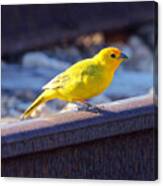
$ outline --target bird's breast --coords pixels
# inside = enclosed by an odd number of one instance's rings
[[[64,87],[60,89],[60,95],[63,96],[59,98],[62,98],[64,100],[74,101],[79,100],[85,100],[98,95],[102,93],[110,84],[113,78],[113,74],[108,71],[104,68],[93,66],[91,66],[81,73],[73,77],[69,83],[65,84],[65,86]]]
[[[95,96],[101,93],[109,86],[112,81],[113,77],[113,74],[109,73],[108,71],[104,70],[103,71],[101,70],[94,74],[90,75],[86,75],[82,77],[83,79],[83,81],[82,81],[84,85],[83,87],[89,91],[88,94],[91,96]]]

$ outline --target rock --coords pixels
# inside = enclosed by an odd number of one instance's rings
[[[36,96],[34,92],[30,90],[22,91],[24,90],[17,90],[16,92],[15,90],[15,95],[17,98],[22,100],[23,102],[23,100],[25,101],[29,100],[27,101],[31,101],[34,100]]]
[[[76,47],[70,47],[66,49],[67,57],[67,59],[64,59],[74,63],[77,61],[82,59],[81,55],[79,51]]]
[[[143,24],[145,25],[141,25],[141,27],[137,30],[137,34],[142,37],[142,38],[149,47],[153,50],[155,50],[155,37],[156,31],[153,24]]]
[[[18,101],[20,102],[16,105],[16,109],[20,111],[20,112],[24,112],[28,107],[31,103],[27,102],[26,102]]]
[[[21,111],[20,113],[18,110],[11,108],[9,111],[9,115],[13,117],[16,117],[21,115]]]
[[[153,64],[154,66],[153,59],[153,55],[150,50],[139,37],[135,36],[131,36],[128,41],[128,45],[131,50],[130,51],[130,57],[125,65],[126,68],[129,69],[136,70],[140,71],[153,72]]]
[[[1,60],[1,66],[2,70],[4,68],[6,68],[6,64],[4,60]]]
[[[46,104],[46,106],[45,104],[41,111],[40,116],[42,117],[47,116],[54,115],[59,112],[57,111],[59,110],[57,110],[53,108],[53,109]]]
[[[32,68],[36,67],[49,68],[53,68],[60,71],[64,70],[70,65],[66,62],[64,62],[53,58],[49,58],[48,56],[41,52],[28,52],[30,53],[26,53],[22,58],[22,62],[24,67]]]
[[[91,99],[90,102],[90,103],[95,104],[99,104],[109,102],[112,100],[107,96],[105,95],[105,91],[104,93],[98,96]]]
[[[1,105],[3,109],[2,110],[2,114],[1,112],[2,117],[9,116],[14,116],[14,117],[19,115],[21,113],[16,109],[16,105],[20,104],[19,103],[18,99],[17,98],[13,96],[9,97],[9,96],[3,94],[2,96],[2,100]]]
[[[64,108],[59,112],[61,113],[70,112],[74,112],[78,111],[78,105],[74,103],[70,103],[66,104]]]
[[[60,60],[64,61],[68,61],[70,63],[74,63],[79,60],[83,58],[82,57],[79,51],[76,47],[70,46],[71,47],[63,48],[56,47],[54,51],[56,57]]]
[[[122,69],[119,69],[116,73],[111,85],[110,86],[105,92],[105,95],[112,98],[112,97],[116,98],[125,98],[134,96],[138,96],[144,94],[146,94],[153,86],[153,74],[149,72],[134,71]]]

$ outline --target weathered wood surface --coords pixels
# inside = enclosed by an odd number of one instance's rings
[[[61,178],[113,179],[157,180],[157,108],[152,96],[145,96],[129,99],[109,104],[101,105],[102,111],[101,113],[80,112],[60,114],[50,118],[34,119],[13,124],[3,125],[1,130],[2,136],[2,176],[7,177],[38,177]]]
[[[25,5],[2,5],[2,55],[12,54],[26,50],[34,49],[40,47],[44,47],[48,45],[52,45],[57,42],[63,41],[68,39],[72,39],[80,35],[98,31],[107,31],[112,32],[117,30],[132,29],[141,24],[151,22],[154,24],[156,12],[157,3],[153,1],[149,1],[145,2],[125,2],[93,3],[59,4]]]

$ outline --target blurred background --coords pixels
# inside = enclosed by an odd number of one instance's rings
[[[119,47],[128,55],[129,59],[127,62],[122,64],[120,68],[116,73],[115,77],[110,87],[101,95],[90,100],[90,102],[96,104],[109,102],[135,96],[146,94],[152,92],[155,80],[154,76],[156,67],[157,39],[156,21],[155,2],[151,1],[147,2],[99,3],[65,4],[33,5],[5,5],[1,6],[2,30],[1,36],[2,40],[2,58],[1,62],[2,70],[2,100],[1,105],[2,109],[2,121],[19,117],[22,112],[26,109],[41,91],[41,87],[53,77],[81,59],[91,57],[101,49],[105,47],[112,46]],[[40,115],[53,114],[64,107],[67,103],[57,100],[47,103]]]

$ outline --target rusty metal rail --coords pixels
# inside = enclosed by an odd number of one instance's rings
[[[26,121],[22,121],[12,124],[4,124],[1,130],[2,138],[2,176],[7,177],[38,177],[61,178],[76,178],[99,179],[124,179],[147,180],[153,180],[157,179],[157,107],[154,102],[153,96],[146,95],[121,101],[100,105],[101,109],[101,113],[78,112],[58,114],[50,118],[45,118],[33,119]]]

